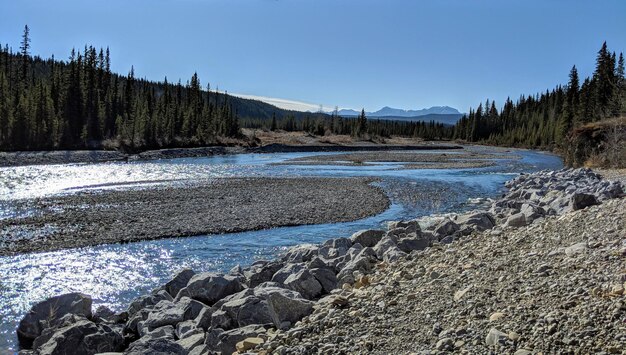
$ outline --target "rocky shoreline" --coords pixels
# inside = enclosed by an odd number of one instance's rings
[[[381,213],[389,207],[389,200],[381,188],[372,185],[373,178],[302,178],[220,178],[149,188],[118,190],[86,191],[75,194],[13,201],[14,208],[27,216],[0,219],[0,256],[35,251],[46,251],[111,243],[120,243],[163,238],[237,232],[287,226],[352,221]]]
[[[124,312],[116,313],[102,307],[92,311],[91,297],[78,293],[62,295],[36,304],[20,323],[17,334],[24,349],[19,354],[60,354],[69,349],[81,354],[116,352],[128,354],[151,354],[274,353],[278,354],[447,352],[470,353],[596,352],[619,353],[626,345],[623,322],[626,312],[624,300],[625,206],[623,187],[585,169],[524,174],[507,183],[508,193],[492,203],[489,210],[390,223],[387,230],[368,230],[355,233],[352,237],[332,239],[321,245],[301,245],[290,249],[278,260],[254,262],[250,267],[235,267],[227,274],[180,271],[170,282],[134,300]]]

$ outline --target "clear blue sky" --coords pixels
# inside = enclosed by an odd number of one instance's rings
[[[575,63],[585,77],[592,72],[597,51],[605,39],[612,51],[626,51],[626,0],[589,1],[503,0],[483,1],[451,0],[414,1],[326,0],[174,0],[124,0],[62,1],[0,0],[0,41],[17,49],[25,23],[31,28],[32,53],[66,59],[72,47],[82,48],[84,44],[111,47],[113,70],[127,74],[132,64],[138,76],[156,80],[186,80],[197,70],[202,82],[236,93],[291,99],[317,104],[375,110],[385,105],[406,109],[448,104],[463,111],[488,97],[501,104],[505,98],[543,91],[567,80],[569,70]]]

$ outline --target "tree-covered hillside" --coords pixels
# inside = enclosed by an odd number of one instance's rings
[[[622,120],[611,120],[614,126],[610,132],[598,132],[595,140],[580,141],[581,127],[596,127],[595,122],[626,115],[626,80],[624,76],[624,58],[622,53],[610,52],[605,42],[597,54],[596,67],[592,77],[585,78],[581,84],[575,65],[570,71],[568,84],[534,95],[522,96],[515,102],[508,98],[500,110],[494,101],[487,100],[485,104],[480,104],[461,119],[455,128],[454,138],[469,141],[508,146],[518,146],[535,148],[558,149],[563,152],[567,162],[573,165],[580,165],[593,154],[601,154],[605,149],[615,149],[607,146],[610,135],[622,135],[621,145],[626,137],[623,132],[626,128]]]
[[[356,119],[339,117],[335,115],[284,110],[263,102],[236,97],[204,85],[195,73],[186,83],[157,82],[137,78],[132,67],[127,75],[112,73],[109,50],[86,45],[83,50],[72,50],[68,60],[44,59],[30,54],[30,33],[26,25],[19,50],[16,54],[8,45],[0,46],[0,150],[31,150],[76,149],[110,147],[129,150],[141,150],[168,147],[183,147],[219,144],[222,137],[239,137],[239,127],[259,127],[289,130],[303,130],[322,135],[328,133],[365,135]],[[450,138],[453,130],[436,123],[404,123],[371,121],[368,131],[376,135],[417,135],[428,138]]]

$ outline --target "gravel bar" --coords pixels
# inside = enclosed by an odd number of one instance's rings
[[[117,190],[82,192],[74,195],[17,201],[21,208],[31,208],[37,212],[25,217],[0,220],[0,256],[26,252],[46,251],[118,242],[129,242],[152,239],[257,230],[285,226],[353,221],[380,213],[387,209],[390,202],[381,188],[370,185],[375,179],[367,178],[230,178],[211,180],[189,186],[173,186],[121,191]]]

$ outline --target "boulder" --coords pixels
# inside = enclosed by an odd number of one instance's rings
[[[204,307],[200,312],[196,318],[194,319],[194,323],[195,323],[197,327],[207,330],[211,325],[211,321],[213,312],[213,309],[209,307]]]
[[[201,344],[201,345],[195,347],[190,351],[188,355],[207,355],[211,354],[210,348],[206,345],[205,344]]]
[[[104,352],[114,352],[123,350],[124,341],[122,335],[105,324],[96,324],[86,318],[70,314],[68,314],[59,320],[58,325],[52,328],[45,329],[41,336],[36,339],[33,344],[36,351],[39,355],[68,354],[87,355]]]
[[[389,249],[393,247],[397,247],[398,238],[395,236],[387,234],[374,246],[373,251],[374,251],[377,258],[382,260],[383,256],[384,253]]]
[[[351,260],[346,263],[341,270],[337,275],[338,285],[342,285],[345,283],[351,284],[355,282],[354,276],[354,272],[358,272],[364,274],[369,273],[373,269],[374,265],[377,261],[376,254],[372,248],[364,248]]]
[[[248,326],[231,330],[221,333],[218,337],[218,342],[215,349],[223,354],[230,354],[236,351],[236,344],[248,338],[258,337],[256,335],[265,333],[265,328],[261,326],[255,325],[250,325]]]
[[[306,269],[305,263],[290,263],[285,265],[273,275],[271,281],[283,284],[290,276],[302,270]]]
[[[596,205],[599,203],[594,195],[590,194],[582,193],[574,193],[570,199],[570,205],[573,210],[579,210],[589,206]]]
[[[205,339],[205,334],[203,333],[198,333],[200,334],[195,334],[183,339],[177,340],[179,341],[175,342],[188,352],[192,350],[194,348],[204,343]]]
[[[416,250],[422,250],[426,248],[430,245],[430,240],[421,234],[412,233],[404,237],[399,239],[397,243],[397,248],[405,253],[409,253]]]
[[[392,231],[392,230],[396,230],[396,233],[415,233],[420,231],[421,230],[419,224],[416,220],[412,220],[410,221],[393,221],[388,223],[388,227],[389,231],[388,233]]]
[[[205,272],[193,276],[185,288],[180,290],[177,299],[179,299],[181,294],[186,294],[191,298],[199,301],[208,305],[212,305],[219,300],[227,296],[243,290],[244,286],[241,281],[241,277],[216,273]]]
[[[376,245],[382,238],[385,232],[381,230],[362,230],[353,234],[350,238],[352,243],[358,243],[365,247],[372,247]]]
[[[165,301],[161,301],[149,315],[143,323],[143,327],[147,328],[149,331],[166,325],[170,325],[174,326],[178,323],[196,318],[205,306],[202,303],[184,296],[180,301],[176,302]]]
[[[448,218],[444,218],[443,220],[434,226],[433,233],[438,239],[448,236],[452,235],[459,230],[459,225]]]
[[[245,276],[247,283],[250,288],[253,288],[260,284],[271,280],[274,274],[283,267],[284,264],[279,262],[268,262],[262,264],[252,265],[250,268],[243,271],[243,275]]]
[[[331,269],[327,268],[314,268],[309,271],[321,285],[324,293],[329,293],[337,287],[337,278],[335,274]]]
[[[189,352],[183,348],[180,344],[173,340],[162,338],[158,338],[158,339],[140,340],[133,342],[125,352],[124,355],[185,355]]]
[[[177,338],[180,339],[185,338],[186,334],[198,329],[195,320],[188,320],[181,322],[176,325],[175,333]]]
[[[159,302],[164,300],[169,301],[173,301],[172,297],[166,290],[160,290],[155,293],[148,294],[137,298],[132,301],[127,310],[128,315],[129,319],[133,317],[138,311],[147,307],[156,305]]]
[[[347,238],[338,238],[334,239],[329,239],[322,245],[331,247],[337,249],[341,249],[345,250],[349,249],[352,245],[353,243],[351,239]]]
[[[407,253],[403,251],[399,248],[396,246],[392,246],[385,251],[382,257],[382,260],[388,263],[393,263],[407,256]]]
[[[285,286],[290,289],[299,292],[305,299],[313,299],[320,295],[322,291],[322,286],[316,278],[310,273],[308,269],[303,269],[291,275],[283,282]]]
[[[527,222],[524,214],[522,213],[518,213],[514,214],[509,217],[508,218],[505,223],[506,226],[515,227],[521,227],[527,225]]]
[[[459,229],[463,229],[463,227],[470,227],[478,231],[483,231],[491,229],[496,226],[496,222],[494,216],[490,213],[486,211],[474,211],[460,215],[455,218],[455,222],[460,225]]]
[[[319,247],[315,245],[311,244],[302,244],[291,248],[287,251],[283,257],[283,260],[290,263],[300,263],[310,261],[314,256],[318,254]]]
[[[179,291],[187,285],[189,281],[195,274],[194,270],[188,269],[183,269],[177,273],[175,277],[164,285],[164,289],[173,297],[176,297]]]
[[[167,325],[149,331],[144,327],[145,332],[142,332],[142,337],[143,341],[154,339],[158,339],[163,338],[173,340],[175,340],[175,328],[171,325]]]
[[[277,329],[283,329],[299,320],[303,317],[309,315],[313,309],[313,302],[300,298],[296,298],[282,292],[272,292],[267,295],[268,310],[273,322]]]
[[[91,308],[92,304],[92,300],[90,296],[80,293],[70,293],[50,298],[33,306],[20,322],[17,331],[18,340],[23,347],[29,348],[35,338],[41,335],[43,328],[43,324],[54,325],[54,323],[67,314],[73,314],[85,316],[87,318],[91,318],[92,314]]]
[[[214,308],[219,305],[219,309],[214,312],[211,321],[211,328],[219,328],[227,330],[254,324],[269,324],[273,323],[273,319],[271,315],[268,300],[271,294],[277,293],[287,298],[305,301],[299,293],[295,291],[267,285],[266,287],[258,287],[252,290],[248,289],[229,297],[225,303],[217,302]]]

